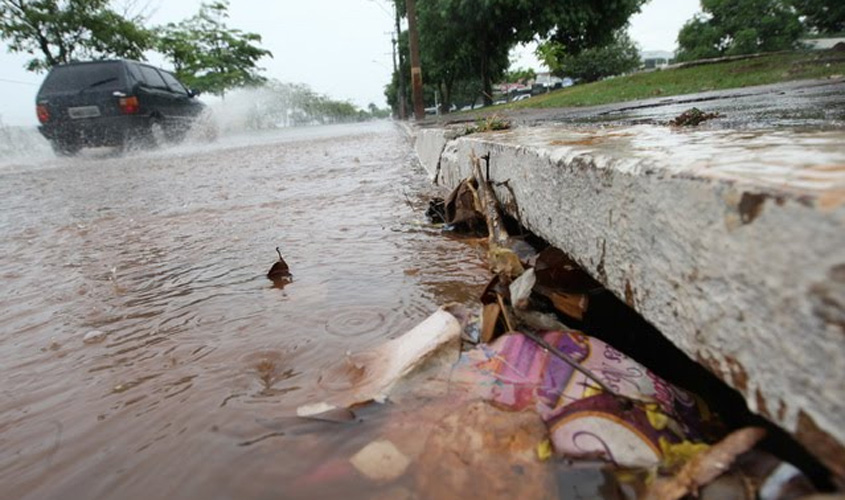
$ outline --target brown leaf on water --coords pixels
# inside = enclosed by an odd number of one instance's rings
[[[290,281],[291,275],[288,264],[286,262],[283,258],[278,246],[276,250],[279,256],[279,260],[275,262],[267,274],[267,278],[274,282],[274,286],[282,287]]]
[[[696,494],[699,488],[709,483],[730,469],[737,457],[753,448],[765,435],[765,429],[754,427],[749,427],[735,431],[718,443],[694,456],[671,478],[656,480],[646,493],[645,498],[652,500],[677,500],[690,493]]]

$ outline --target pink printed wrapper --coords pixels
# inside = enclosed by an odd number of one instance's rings
[[[665,381],[641,365],[604,342],[575,331],[553,331],[542,334],[545,341],[567,354],[623,398],[618,398],[602,391],[596,383],[522,334],[514,332],[501,337],[488,346],[481,346],[464,354],[452,380],[472,386],[472,391],[501,407],[517,411],[532,408],[539,413],[548,426],[556,453],[570,457],[602,458],[622,466],[649,466],[657,464],[662,458],[661,442],[700,441],[710,414],[699,398]]]

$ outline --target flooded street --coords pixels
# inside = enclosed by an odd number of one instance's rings
[[[448,238],[424,223],[425,201],[419,196],[430,184],[421,171],[413,170],[410,148],[394,125],[385,122],[295,130],[116,157],[95,151],[78,157],[0,164],[0,302],[0,479],[4,498],[27,499],[78,498],[336,498],[340,492],[303,486],[299,482],[317,465],[369,443],[374,424],[343,426],[295,419],[295,408],[319,397],[332,382],[321,376],[346,350],[370,348],[411,328],[443,303],[472,301],[489,277],[481,248]],[[292,269],[293,281],[283,289],[274,288],[264,275],[277,258],[277,245]],[[344,484],[344,498],[371,498],[372,486],[363,481]],[[98,343],[82,341],[91,332],[106,337]]]

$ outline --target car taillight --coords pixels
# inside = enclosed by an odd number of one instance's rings
[[[37,105],[36,109],[37,117],[40,123],[43,124],[47,123],[49,121],[50,117],[49,111],[46,105]]]
[[[138,112],[140,108],[138,98],[133,96],[134,97],[124,97],[119,99],[119,106],[121,113],[126,114],[134,114]]]

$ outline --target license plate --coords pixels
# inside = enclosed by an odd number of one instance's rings
[[[68,113],[71,119],[76,119],[98,117],[100,116],[100,109],[96,106],[84,106],[80,107],[76,107],[68,108]]]

